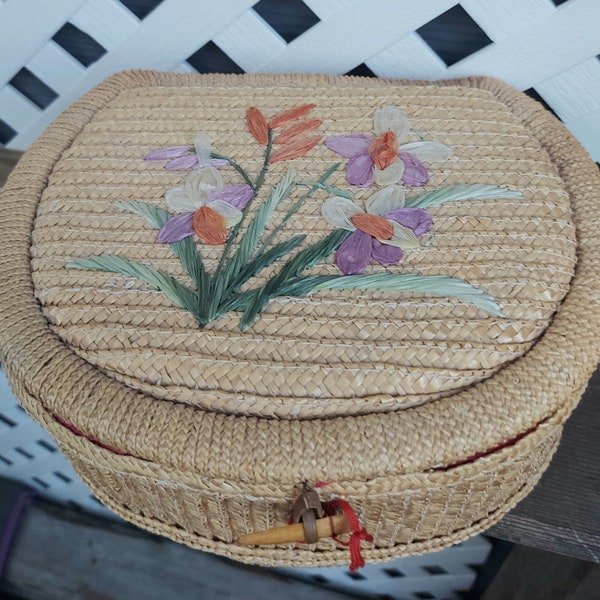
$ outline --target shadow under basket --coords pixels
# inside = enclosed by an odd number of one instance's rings
[[[362,541],[362,554],[367,562],[438,550],[489,528],[530,491],[550,462],[565,424],[598,361],[600,343],[598,206],[599,176],[596,166],[565,128],[535,101],[495,80],[477,77],[436,83],[301,75],[187,75],[134,71],[111,77],[64,112],[20,160],[0,196],[4,260],[0,268],[0,348],[3,368],[21,405],[51,434],[95,496],[124,519],[179,542],[248,563],[272,566],[322,566],[348,563],[347,537],[253,548],[236,543],[240,536],[288,524],[292,504],[306,481],[326,501],[337,497],[349,503],[373,541]],[[366,272],[456,278],[484,292],[493,304],[477,306],[451,294],[397,293],[379,289],[316,289],[309,295],[274,297],[250,327],[240,329],[241,309],[222,313],[205,323],[149,283],[124,272],[69,268],[73,261],[109,255],[154,266],[197,293],[171,243],[160,243],[147,218],[123,209],[124,202],[168,208],[168,190],[184,188],[192,173],[209,172],[201,162],[188,171],[163,167],[172,157],[142,160],[158,148],[179,147],[190,164],[203,160],[201,146],[192,151],[198,130],[209,135],[222,186],[250,185],[256,197],[238,231],[248,237],[248,223],[288,177],[296,178],[264,234],[285,241],[288,210],[294,233],[307,234],[301,244],[311,244],[332,231],[322,206],[335,195],[369,213],[371,195],[384,188],[411,207],[432,192],[454,186],[493,186],[507,190],[505,196],[460,198],[428,207],[433,226],[423,235],[415,229],[400,264],[369,264]],[[359,144],[375,180],[351,186],[353,155],[325,140],[351,135]],[[400,107],[411,125],[393,137],[393,154],[383,148],[383,107]],[[222,247],[204,243],[200,225],[193,239],[210,276],[218,271]],[[328,279],[340,274],[333,250],[323,261],[308,265],[306,273]],[[415,162],[405,156],[430,141],[453,152]],[[376,168],[404,160],[402,180],[381,182]],[[283,254],[255,278],[264,286],[290,258]],[[381,224],[387,217],[366,215],[364,222]]]

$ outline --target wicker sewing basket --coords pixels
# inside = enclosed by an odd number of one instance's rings
[[[95,495],[123,518],[185,544],[247,562],[266,565],[333,565],[347,562],[347,550],[328,538],[311,545],[253,548],[236,544],[239,535],[287,523],[291,503],[303,481],[325,483],[320,496],[347,499],[374,540],[363,544],[366,561],[437,550],[490,527],[533,488],[557,447],[563,424],[577,402],[597,361],[600,345],[598,169],[559,121],[524,95],[493,79],[476,78],[434,83],[313,76],[224,76],[129,72],[111,77],[68,109],[25,154],[1,193],[2,261],[0,291],[2,364],[23,407],[48,429]],[[247,108],[256,105],[267,115],[312,102],[324,135],[372,131],[374,111],[383,106],[401,106],[415,129],[454,148],[449,160],[430,165],[431,178],[424,190],[465,183],[486,183],[522,191],[522,200],[450,203],[431,209],[435,233],[430,243],[408,253],[398,269],[408,272],[457,276],[495,296],[506,315],[499,318],[458,300],[367,291],[321,291],[307,297],[273,299],[254,326],[241,334],[233,312],[198,330],[192,317],[153,288],[121,275],[64,268],[70,259],[106,252],[154,264],[183,279],[180,263],[141,218],[118,209],[115,201],[140,200],[162,205],[166,189],[181,184],[185,175],[141,158],[152,149],[191,143],[198,129],[209,133],[216,148],[256,174],[262,157],[244,122]],[[322,144],[292,162],[301,176],[313,182],[337,157]],[[315,194],[295,217],[295,227],[313,236],[328,229],[318,210],[327,193]],[[272,164],[263,189],[273,187],[290,165],[284,161]],[[347,190],[343,167],[333,175],[330,184]],[[209,247],[206,254],[209,267],[217,262],[219,248]],[[222,170],[224,179],[238,182],[232,168]],[[332,261],[315,269],[333,270]]]

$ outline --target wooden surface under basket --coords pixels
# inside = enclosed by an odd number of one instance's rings
[[[316,76],[178,76],[164,73],[134,72],[114,76],[66,111],[25,155],[2,191],[0,226],[6,243],[0,283],[2,361],[16,393],[27,410],[47,427],[96,495],[119,514],[147,528],[196,547],[259,564],[323,565],[344,562],[347,554],[326,540],[312,548],[243,549],[234,543],[241,533],[285,523],[291,502],[303,480],[328,482],[321,496],[338,495],[350,501],[375,539],[366,559],[376,560],[443,547],[490,526],[531,489],[550,459],[564,422],[579,398],[598,358],[598,211],[595,204],[600,189],[596,167],[562,125],[530,99],[494,80],[478,78],[433,84]],[[414,272],[454,274],[480,283],[499,298],[509,321],[495,320],[457,302],[428,302],[412,297],[393,306],[380,297],[343,296],[345,327],[375,319],[368,311],[388,305],[388,320],[395,323],[393,343],[405,342],[401,360],[390,372],[397,394],[377,377],[357,391],[357,378],[348,366],[326,379],[327,365],[336,360],[353,368],[364,363],[358,342],[340,359],[334,326],[323,357],[323,368],[307,370],[317,338],[307,331],[303,344],[277,352],[297,352],[307,374],[289,390],[289,377],[232,373],[199,390],[186,379],[188,363],[180,350],[202,342],[210,364],[210,346],[184,316],[147,290],[137,287],[119,296],[114,306],[106,290],[122,289],[123,280],[89,273],[85,285],[60,272],[66,257],[85,254],[85,246],[120,243],[108,226],[87,227],[85,201],[101,224],[114,217],[103,194],[112,187],[126,186],[132,171],[140,173],[139,198],[158,200],[175,177],[125,154],[141,146],[131,113],[117,134],[109,124],[127,112],[120,103],[167,101],[175,88],[245,90],[239,114],[266,89],[307,90],[323,99],[335,92],[366,99],[367,108],[356,102],[359,127],[366,128],[379,99],[399,96],[451,98],[460,112],[461,91],[474,123],[479,104],[492,105],[503,123],[479,124],[490,131],[485,162],[496,166],[485,181],[486,167],[433,169],[432,186],[473,182],[526,187],[523,207],[512,207],[518,221],[505,228],[510,215],[475,204],[475,214],[441,206],[434,216],[441,249],[445,239],[491,232],[490,259],[481,260],[450,244],[453,259],[445,271],[440,259],[418,251],[405,265]],[[175,327],[170,318],[179,318],[172,345],[179,364],[152,372],[156,362],[135,362],[137,335],[146,328],[146,349],[158,331]],[[204,339],[229,340],[229,353],[270,352],[264,323],[246,335],[262,336],[256,345],[232,342],[234,321],[225,319],[210,329]],[[513,151],[526,153],[498,168],[490,146],[507,128],[524,142]],[[373,326],[367,338],[382,355],[373,364],[390,364],[385,327]],[[119,222],[137,241],[127,248],[150,250],[139,224],[128,217]],[[294,312],[301,303],[273,303],[267,315],[287,315],[293,325],[303,318]],[[330,295],[309,301],[320,323],[333,320],[324,307],[337,299]],[[469,127],[453,134],[456,155],[477,166],[476,147],[468,157],[468,142],[456,143]],[[112,159],[84,155],[108,140],[123,151]],[[154,132],[147,144],[174,145],[173,137]],[[572,281],[575,253],[570,210],[577,230],[577,267]],[[505,255],[509,238],[518,257],[511,262]],[[413,119],[432,126],[425,116],[415,109]],[[97,177],[102,168],[111,172],[112,182]],[[132,313],[132,299],[149,299]],[[73,204],[79,203],[82,219],[74,219]],[[439,125],[437,134],[450,136],[449,129]],[[436,331],[426,325],[427,319],[440,323]],[[302,223],[316,223],[309,210]],[[69,186],[79,190],[74,197],[64,193]],[[165,373],[174,381],[162,386]]]

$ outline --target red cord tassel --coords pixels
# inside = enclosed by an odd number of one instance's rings
[[[363,528],[361,528],[358,518],[354,510],[348,502],[336,498],[324,503],[323,506],[326,515],[331,516],[335,514],[338,509],[342,511],[350,524],[352,531],[349,542],[343,542],[335,536],[332,536],[335,541],[345,546],[349,547],[350,555],[350,562],[349,571],[353,572],[360,568],[365,566],[365,562],[361,554],[361,541],[373,542],[373,537]]]

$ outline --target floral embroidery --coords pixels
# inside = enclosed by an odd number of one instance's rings
[[[242,210],[252,198],[253,192],[249,185],[241,184],[224,187],[222,179],[214,167],[209,166],[189,175],[184,186],[173,188],[166,193],[166,205],[179,214],[169,219],[159,231],[158,241],[162,243],[173,243],[195,233],[205,243],[212,245],[225,244],[227,229],[239,223],[242,218]]]
[[[220,245],[226,243],[227,229],[239,223],[242,218],[242,211],[254,195],[250,185],[243,184],[224,187],[223,179],[217,170],[211,163],[211,141],[206,133],[198,133],[195,142],[198,170],[188,176],[184,187],[176,187],[168,190],[165,197],[167,206],[180,214],[169,219],[160,230],[157,240],[162,243],[171,243],[178,241],[195,233],[205,243],[212,245]]]
[[[166,160],[170,161],[164,167],[169,170],[188,170],[193,169],[199,166],[199,156],[198,147],[205,143],[205,134],[201,131],[196,137],[194,143],[194,147],[186,146],[174,146],[152,151],[144,156],[144,160],[149,161],[161,161]],[[210,166],[217,168],[221,167],[225,167],[229,165],[229,160],[220,158],[213,158],[209,156],[206,160]]]
[[[423,186],[429,181],[429,173],[422,161],[437,161],[446,159],[453,152],[449,147],[441,143],[424,141],[405,143],[410,131],[410,123],[402,111],[396,107],[386,107],[375,111],[374,118],[375,137],[368,134],[350,134],[326,139],[325,144],[329,149],[344,157],[349,159],[347,166],[347,179],[349,184],[365,188],[374,182],[383,186],[402,182],[410,186]]]
[[[472,303],[493,315],[503,316],[494,299],[463,280],[444,276],[426,276],[389,269],[383,273],[363,274],[371,260],[389,268],[401,261],[404,251],[420,246],[420,238],[432,228],[432,219],[427,209],[449,201],[519,198],[521,193],[488,185],[455,185],[407,197],[399,182],[418,187],[428,180],[428,173],[421,160],[442,160],[452,152],[446,146],[432,142],[404,143],[411,127],[400,108],[386,107],[375,112],[375,136],[352,134],[326,140],[327,146],[348,159],[347,176],[350,184],[364,187],[374,182],[385,187],[369,196],[364,209],[352,201],[352,192],[329,185],[328,180],[341,164],[331,164],[315,182],[298,179],[295,169],[289,169],[267,195],[261,192],[270,164],[305,156],[322,138],[312,133],[322,124],[320,119],[307,117],[316,105],[304,104],[275,114],[270,120],[256,107],[249,107],[245,118],[251,136],[265,150],[260,171],[254,175],[230,157],[213,152],[210,137],[202,131],[196,135],[193,147],[174,146],[146,154],[145,161],[167,161],[168,170],[192,169],[182,185],[169,189],[164,196],[168,211],[153,203],[121,200],[115,206],[145,219],[158,233],[158,242],[169,244],[187,274],[187,283],[153,266],[113,255],[90,256],[67,263],[69,268],[106,271],[140,279],[163,293],[176,305],[192,313],[201,328],[229,311],[240,312],[240,330],[248,328],[272,298],[283,296],[302,296],[324,289],[376,289],[390,293],[415,292],[454,298]],[[309,197],[326,192],[331,196],[322,205],[322,216],[335,228],[321,239],[305,245],[306,233],[284,234],[288,223]],[[201,244],[225,246],[213,272],[207,271]],[[308,270],[333,255],[342,274],[306,274]],[[243,181],[226,186],[217,168],[229,165]],[[271,228],[269,224],[278,207],[297,190],[302,190]],[[253,284],[266,267],[272,267],[270,279]],[[259,202],[255,210],[248,211],[254,202]]]
[[[323,205],[322,212],[325,219],[335,226],[352,232],[336,251],[335,262],[343,274],[348,275],[362,273],[372,259],[384,266],[398,264],[403,256],[403,249],[419,246],[419,238],[430,230],[432,223],[431,216],[425,210],[418,208],[405,208],[405,197],[402,188],[397,185],[392,185],[373,194],[366,202],[366,212],[359,206],[344,198],[332,197]]]
[[[322,121],[318,119],[309,119],[299,120],[310,112],[316,106],[313,104],[305,104],[277,114],[269,121],[258,107],[250,107],[247,112],[246,118],[249,131],[260,145],[267,147],[267,160],[271,163],[293,159],[305,155],[321,140],[321,136],[305,135],[318,128]],[[271,144],[280,145],[279,149],[271,154]],[[275,129],[284,128],[278,135],[274,136]]]

